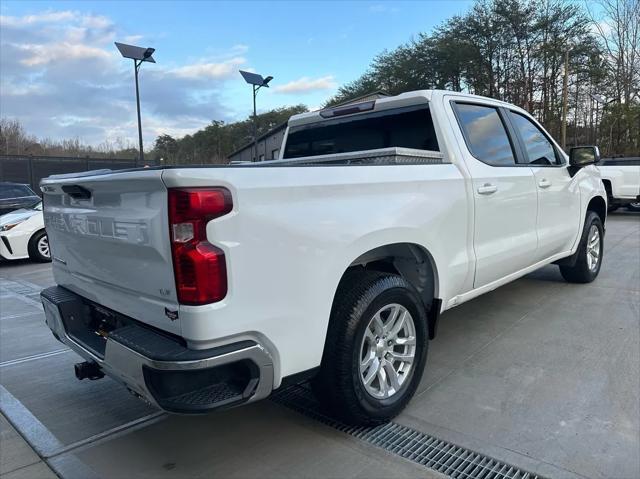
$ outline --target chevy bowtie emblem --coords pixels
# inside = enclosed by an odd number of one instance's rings
[[[172,321],[174,321],[178,319],[178,310],[172,311],[165,307],[165,315]]]

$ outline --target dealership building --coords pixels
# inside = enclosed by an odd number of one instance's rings
[[[266,133],[257,138],[257,161],[262,161],[278,159],[286,130],[287,122],[284,122]],[[256,161],[254,154],[254,142],[250,142],[230,154],[228,158],[230,162],[249,162]],[[389,95],[382,91],[377,91],[333,106],[339,106],[373,100],[389,96]]]

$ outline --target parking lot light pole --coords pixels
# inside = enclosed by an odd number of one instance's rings
[[[114,42],[123,57],[132,59],[134,63],[134,71],[136,94],[137,117],[138,125],[139,147],[139,163],[144,164],[144,157],[141,120],[139,86],[138,74],[143,61],[155,63],[155,61],[151,55],[155,52],[155,48],[145,48]]]
[[[139,160],[142,165],[144,162],[143,143],[141,125],[140,101],[139,90],[138,72],[142,62],[134,59],[135,82],[136,92],[137,118],[138,125],[139,147]]]
[[[272,76],[268,76],[265,78],[258,74],[240,70],[240,73],[248,84],[251,84],[253,89],[253,122],[254,156],[253,161],[258,161],[257,134],[257,123],[256,100],[257,92],[262,87],[269,87],[268,84],[273,78]],[[265,158],[266,156],[266,150],[265,152]]]

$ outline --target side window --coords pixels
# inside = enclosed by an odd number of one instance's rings
[[[515,166],[515,159],[512,146],[501,118],[496,108],[481,105],[460,103],[453,103],[459,125],[463,132],[468,148],[475,158],[487,164],[494,166]]]
[[[560,164],[559,158],[552,144],[540,129],[528,118],[516,112],[510,111],[510,117],[514,126],[518,131],[523,141],[527,157],[527,163],[535,165],[555,165]]]

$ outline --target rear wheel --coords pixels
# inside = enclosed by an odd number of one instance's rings
[[[30,257],[33,261],[42,262],[50,262],[51,258],[50,249],[47,235],[45,231],[40,231],[33,235],[29,242],[28,247],[28,252]]]
[[[396,275],[361,270],[345,275],[339,286],[333,308],[320,372],[313,382],[314,390],[324,404],[330,408],[334,414],[350,424],[373,425],[388,421],[402,411],[413,395],[420,381],[425,364],[427,351],[427,321],[425,309],[419,296],[412,286],[401,277]]]
[[[601,266],[603,255],[603,249],[604,229],[600,217],[594,212],[590,211],[587,216],[579,247],[578,248],[576,261],[573,266],[560,266],[560,270],[563,277],[566,281],[574,283],[588,283],[594,280],[599,273]]]

